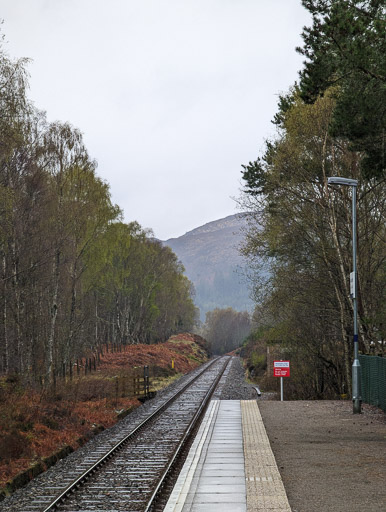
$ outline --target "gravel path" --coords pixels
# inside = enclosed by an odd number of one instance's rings
[[[386,510],[386,415],[381,411],[363,404],[363,415],[352,415],[352,403],[348,401],[259,401],[258,404],[263,420],[283,481],[291,507],[293,512],[382,512]]]

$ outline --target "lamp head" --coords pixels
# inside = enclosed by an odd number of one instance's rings
[[[328,180],[328,185],[338,185],[355,186],[355,188],[358,184],[358,180],[348,178],[340,177],[329,177]]]

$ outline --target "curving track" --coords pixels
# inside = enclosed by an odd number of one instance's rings
[[[81,511],[86,512],[97,511],[148,511],[156,509],[156,503],[169,473],[178,459],[176,451],[181,452],[214,391],[230,360],[230,357],[222,357],[206,365],[202,371],[195,374],[184,387],[165,400],[163,404],[150,408],[146,417],[133,429],[125,433],[120,429],[114,438],[107,437],[104,443],[96,445],[91,453],[89,452],[78,466],[64,476],[60,487],[56,481],[52,487],[46,486],[28,505],[24,512],[41,511]]]

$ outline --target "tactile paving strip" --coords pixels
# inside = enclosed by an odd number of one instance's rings
[[[287,497],[281,477],[266,432],[258,406],[256,401],[241,401],[243,434],[247,499],[247,512],[291,512]]]

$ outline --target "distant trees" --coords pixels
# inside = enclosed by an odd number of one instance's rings
[[[97,241],[94,252],[89,262],[85,277],[85,281],[92,292],[95,311],[97,339],[119,344],[134,343],[151,343],[158,340],[164,340],[176,332],[189,330],[195,323],[197,312],[192,300],[192,285],[183,274],[183,268],[172,251],[167,247],[163,247],[161,243],[150,238],[146,232],[135,222],[128,224],[116,222],[109,225],[103,234]]]
[[[26,96],[27,85],[26,60],[12,61],[0,47],[0,350],[0,373],[28,373],[50,382],[56,369],[94,351],[104,342],[119,344],[160,341],[180,330],[188,330],[194,322],[196,313],[191,296],[191,284],[183,275],[183,269],[172,252],[157,242],[136,223],[126,224],[120,222],[121,210],[112,204],[108,185],[96,175],[96,164],[89,156],[80,132],[67,123],[48,123],[43,113],[36,110]]]
[[[251,322],[249,313],[245,312],[238,312],[231,308],[224,309],[215,309],[206,313],[206,321],[204,327],[204,335],[209,343],[211,350],[214,354],[223,354],[234,350],[240,346],[251,330]]]

